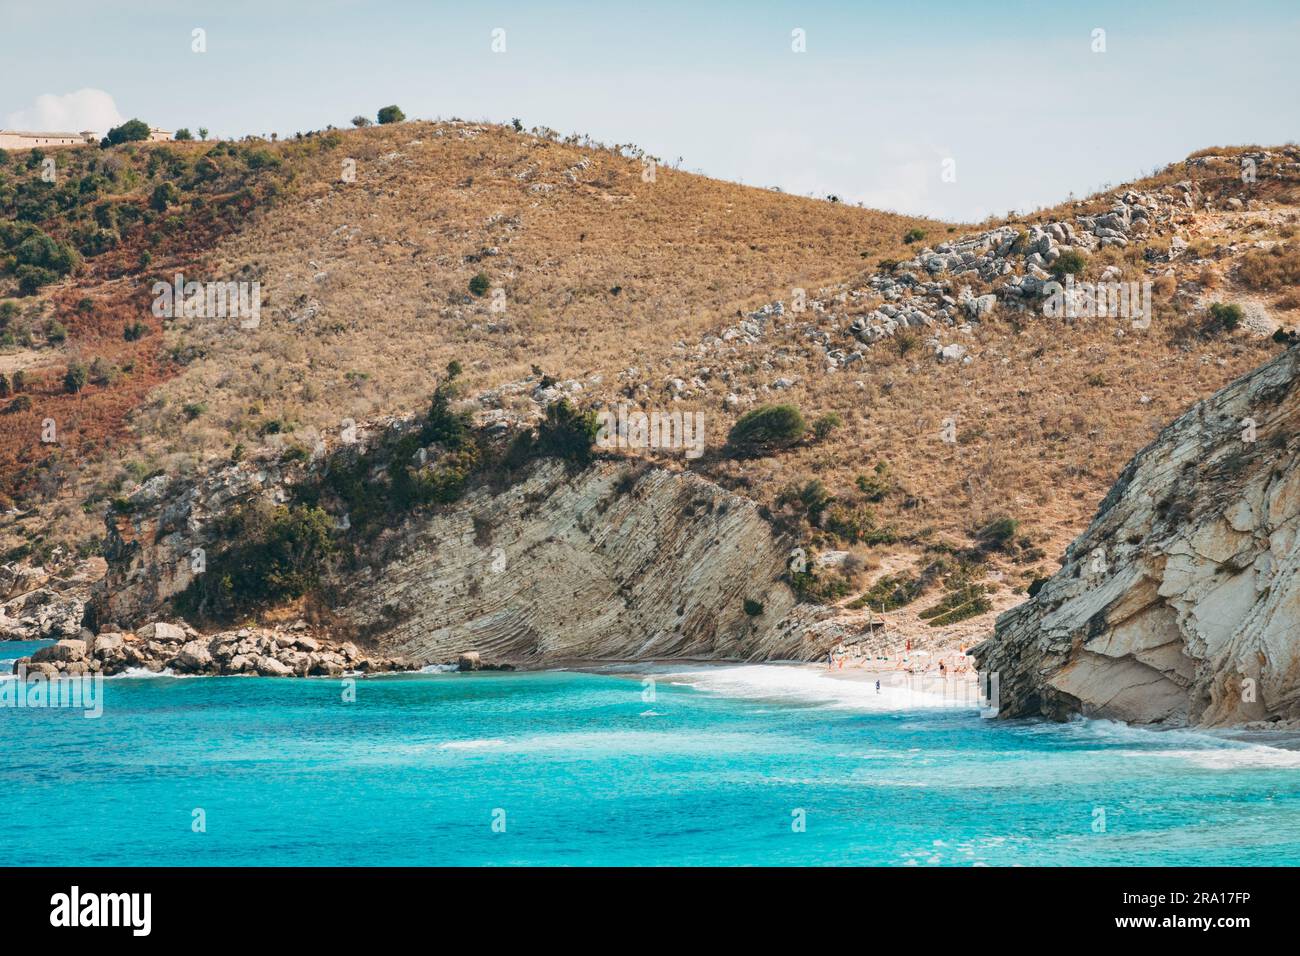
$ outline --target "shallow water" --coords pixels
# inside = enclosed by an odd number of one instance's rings
[[[1057,724],[984,721],[972,707],[924,707],[804,669],[765,667],[656,668],[652,695],[638,675],[553,672],[514,674],[426,674],[357,680],[350,704],[338,679],[113,678],[104,682],[104,716],[88,720],[77,710],[0,709],[0,788],[5,809],[0,865],[179,864],[209,865],[818,864],[928,865],[1099,864],[1293,864],[1300,861],[1300,753],[1253,740],[1231,740],[1188,731],[1152,732],[1094,720]],[[0,660],[31,651],[0,644]]]

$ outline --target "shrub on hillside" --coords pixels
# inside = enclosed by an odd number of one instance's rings
[[[1066,275],[1078,276],[1083,272],[1086,265],[1086,259],[1084,255],[1076,250],[1068,250],[1061,253],[1055,261],[1051,264],[1050,271],[1055,278],[1059,281],[1064,279]]]
[[[806,428],[804,420],[798,409],[790,404],[762,406],[749,411],[738,420],[729,432],[728,444],[735,454],[743,456],[757,455],[787,447],[799,441],[803,436]]]
[[[150,202],[150,207],[157,211],[165,211],[170,206],[180,201],[180,192],[172,182],[163,182],[156,186],[151,195]]]
[[[1243,317],[1243,310],[1239,305],[1216,302],[1210,305],[1209,312],[1212,322],[1217,327],[1229,331],[1236,330]]]
[[[181,612],[226,621],[262,607],[301,597],[315,587],[334,546],[330,536],[332,520],[321,508],[278,505],[259,500],[236,509],[220,522],[215,530],[220,540],[231,542],[210,559],[205,574],[197,575],[176,603]]]
[[[860,490],[869,502],[881,502],[893,489],[893,483],[888,471],[888,465],[884,462],[878,462],[874,467],[872,475],[858,475],[855,480],[856,487]]]
[[[599,426],[594,411],[579,411],[565,399],[561,399],[547,406],[544,420],[538,425],[536,449],[540,454],[560,458],[578,464],[587,464],[592,458],[594,445]]]
[[[382,125],[401,122],[405,120],[405,115],[401,109],[395,105],[392,105],[381,108],[378,112],[377,116],[378,122]]]
[[[833,411],[818,417],[812,424],[813,434],[817,440],[824,440],[829,437],[832,432],[843,424],[841,416]]]
[[[472,277],[468,285],[469,290],[474,296],[479,297],[483,296],[490,288],[490,280],[485,272],[480,272]]]
[[[63,380],[65,391],[71,394],[77,394],[84,389],[89,379],[89,372],[85,365],[77,361],[68,366]]]
[[[903,238],[904,244],[912,244],[922,240],[926,237],[924,231],[918,228],[912,228],[905,233]]]

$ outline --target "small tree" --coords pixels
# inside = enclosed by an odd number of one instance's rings
[[[395,105],[392,105],[381,108],[378,112],[377,116],[378,122],[382,125],[401,122],[405,120],[405,115],[401,109]]]
[[[351,122],[354,127],[361,128],[373,125],[372,121],[367,117],[361,115],[357,115],[352,118]]]
[[[19,393],[25,390],[26,382],[25,371],[21,369],[13,371],[12,378],[12,388],[14,393]]]
[[[85,365],[77,361],[68,366],[64,379],[64,386],[66,391],[71,394],[77,394],[83,390],[89,379],[89,374]]]
[[[803,417],[797,408],[789,404],[763,406],[752,410],[741,417],[732,428],[728,436],[728,443],[736,454],[743,456],[755,455],[790,446],[802,438],[806,427]]]
[[[175,133],[173,138],[177,141],[190,141],[194,138],[188,128],[180,128]]]
[[[198,133],[201,140],[206,141],[208,137],[209,131],[206,127],[201,127],[198,129]]]
[[[11,388],[8,376],[3,373],[0,373],[0,398],[7,398],[11,393]]]
[[[480,297],[486,293],[490,287],[490,280],[485,272],[480,272],[471,279],[468,287],[470,292],[476,297]]]
[[[139,119],[132,119],[121,125],[109,130],[106,136],[101,142],[101,147],[108,147],[127,142],[149,140],[151,134],[149,126]]]

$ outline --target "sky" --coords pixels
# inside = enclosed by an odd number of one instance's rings
[[[340,125],[394,102],[411,118],[513,119],[610,143],[633,143],[667,162],[723,179],[961,222],[1051,204],[1132,179],[1208,146],[1288,143],[1300,136],[1300,4],[1294,0],[1067,2],[1060,0],[747,3],[718,0],[458,2],[435,0],[0,0],[0,128],[98,131],[134,116],[166,129],[207,127],[215,137],[294,132]],[[206,49],[196,52],[195,30],[202,30]]]

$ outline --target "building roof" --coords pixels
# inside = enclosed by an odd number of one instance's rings
[[[0,134],[33,138],[74,138],[78,139],[82,138],[90,132],[88,131],[80,133],[68,132],[37,132],[0,129]]]

